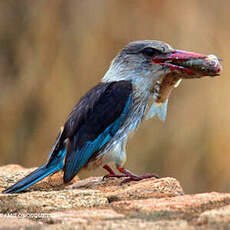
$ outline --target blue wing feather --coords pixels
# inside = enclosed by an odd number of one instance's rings
[[[24,190],[34,184],[41,180],[47,176],[60,170],[63,168],[65,155],[66,154],[66,150],[65,148],[61,150],[52,158],[52,161],[51,161],[32,172],[31,173],[20,180],[15,184],[3,191],[3,193],[13,193],[20,192]]]
[[[77,146],[75,153],[70,155],[68,159],[66,160],[67,166],[65,169],[64,181],[66,182],[71,180],[77,173],[88,161],[93,155],[95,153],[99,151],[107,144],[116,133],[122,125],[127,117],[129,112],[130,106],[132,102],[132,95],[130,95],[122,112],[118,118],[111,124],[99,135],[92,141],[88,141],[79,149]],[[114,111],[110,111],[111,113]]]

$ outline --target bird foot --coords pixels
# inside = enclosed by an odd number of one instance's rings
[[[140,175],[142,176],[130,175],[125,175],[129,178],[123,180],[120,184],[120,185],[133,181],[139,181],[144,179],[153,178],[153,177],[157,179],[160,177],[156,174],[152,174],[148,173],[149,174]]]
[[[103,177],[103,181],[104,180],[107,178],[113,177],[116,178],[127,177],[127,179],[124,179],[121,183],[121,185],[125,183],[127,183],[133,181],[139,181],[143,179],[153,178],[158,178],[160,177],[156,174],[154,174],[150,173],[139,176],[134,174],[128,170],[122,167],[119,167],[117,164],[117,169],[123,174],[116,174],[116,173],[110,166],[106,165],[103,168],[107,170],[110,173]]]

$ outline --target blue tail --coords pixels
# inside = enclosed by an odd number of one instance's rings
[[[23,178],[15,184],[5,190],[1,192],[5,194],[8,193],[15,193],[20,192],[24,190],[34,184],[51,174],[56,172],[62,169],[64,164],[64,159],[66,152],[65,148],[64,150],[60,150],[56,156],[50,161],[46,164],[42,166]]]

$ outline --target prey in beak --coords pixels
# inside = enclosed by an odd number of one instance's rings
[[[218,58],[214,55],[208,55],[198,54],[193,52],[189,52],[181,50],[173,50],[173,51],[155,56],[152,60],[153,63],[161,65],[163,69],[171,70],[167,74],[157,81],[152,90],[153,96],[153,103],[148,113],[147,118],[150,118],[156,115],[162,120],[165,121],[167,112],[167,107],[168,99],[173,89],[177,87],[180,83],[182,79],[187,79],[200,78],[205,76],[209,76],[213,77],[215,76],[219,76],[222,70],[222,67],[220,63],[221,59]]]
[[[218,76],[222,70],[222,67],[219,61],[221,60],[214,55],[206,55],[190,52],[179,50],[175,50],[171,52],[163,55],[156,56],[156,57],[152,59],[153,62],[161,65],[166,68],[168,68],[172,71],[177,73],[183,75],[182,78],[192,78],[196,77],[198,78],[204,76]]]

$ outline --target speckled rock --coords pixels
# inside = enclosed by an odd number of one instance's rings
[[[137,210],[141,212],[146,212],[146,213],[154,211],[162,211],[166,210],[167,212],[171,211],[172,212],[199,212],[203,211],[207,209],[224,206],[226,204],[230,204],[230,194],[212,192],[212,193],[195,194],[191,195],[187,195],[172,197],[163,198],[159,199],[154,198],[138,200],[113,202],[113,206],[121,208],[122,207],[126,210]]]
[[[42,222],[30,220],[30,219],[22,217],[11,215],[6,215],[1,217],[1,214],[0,216],[0,228],[1,230],[5,230],[26,229],[32,229],[36,230],[37,229],[41,229],[41,227],[45,227],[45,226]]]
[[[64,222],[61,224],[57,224],[46,226],[42,229],[47,230],[71,230],[76,229],[99,230],[104,229],[102,230],[120,229],[131,230],[135,229],[142,230],[152,229],[157,230],[179,230],[177,229],[184,230],[189,230],[196,229],[187,223],[187,221],[181,220],[174,220],[170,221],[166,220],[162,221],[157,221],[153,222],[144,220],[137,218],[134,218],[130,219],[121,219],[123,220],[118,219],[102,220],[104,221],[98,220],[97,222],[84,220],[86,221],[77,220],[79,221],[72,221]]]
[[[99,177],[91,177],[82,181],[78,181],[75,183],[67,187],[67,189],[74,189],[74,188],[78,189],[82,188],[95,189],[100,190],[108,198],[110,202],[120,200],[128,200],[141,199],[145,199],[153,197],[158,198],[178,196],[184,194],[183,190],[179,183],[176,179],[168,177],[159,179],[147,179],[140,182],[132,182],[125,184],[120,185],[123,179],[114,178],[110,178],[105,180]]]
[[[75,177],[72,184],[62,185],[62,173],[58,173],[53,176],[49,177],[28,189],[25,193],[11,194],[0,194],[0,229],[43,229],[50,230],[69,229],[73,230],[78,229],[118,229],[122,230],[141,229],[187,229],[191,230],[196,229],[230,229],[230,194],[213,192],[200,194],[184,194],[183,190],[179,183],[176,179],[168,177],[159,179],[149,179],[120,185],[122,179],[111,178],[104,180],[100,177],[92,177],[82,180]],[[25,169],[16,165],[0,167],[0,191],[13,183],[34,169]]]
[[[106,204],[108,202],[106,198],[104,198],[101,192],[92,190],[64,190],[60,191],[51,191],[47,192],[41,191],[42,192],[36,191],[19,194],[12,194],[6,195],[4,194],[0,194],[0,213],[12,213],[20,211],[21,212],[29,212],[36,213],[48,212],[56,210],[69,209],[78,207],[82,207],[87,208]]]
[[[230,205],[228,205],[226,206],[221,208],[209,210],[202,213],[199,217],[198,221],[203,222],[215,223],[224,222],[230,222]]]

